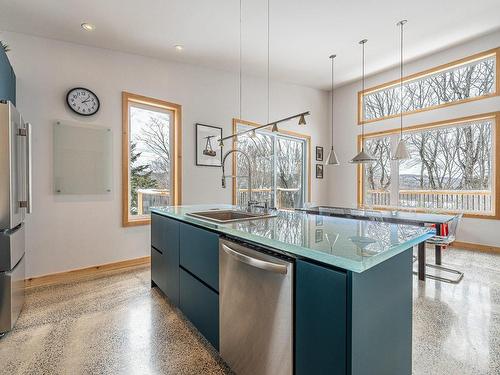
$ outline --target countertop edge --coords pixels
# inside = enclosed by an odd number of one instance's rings
[[[205,220],[193,217],[185,218],[183,214],[181,218],[176,214],[168,212],[158,208],[152,208],[150,212],[166,217],[191,225],[199,226],[201,228],[215,232],[222,235],[228,235],[236,238],[244,242],[249,242],[273,249],[286,254],[293,258],[302,258],[323,264],[327,266],[339,268],[349,272],[361,273],[374,267],[432,237],[435,233],[431,232],[426,233],[414,238],[398,248],[386,254],[380,254],[378,258],[372,261],[368,258],[366,263],[359,267],[354,267],[343,259],[334,255],[329,255],[334,262],[325,261],[320,255],[316,256],[319,253],[313,249],[308,249],[298,245],[290,244],[285,244],[279,241],[261,237],[259,241],[246,238],[240,234],[240,231],[228,227],[219,228],[218,224]],[[282,247],[293,247],[295,252],[293,253]],[[228,204],[227,207],[232,207]]]

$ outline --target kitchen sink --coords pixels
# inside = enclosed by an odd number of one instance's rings
[[[211,211],[195,212],[187,213],[186,215],[203,219],[219,223],[227,223],[231,222],[252,220],[269,218],[277,216],[275,214],[267,213],[255,213],[236,210],[209,210]]]

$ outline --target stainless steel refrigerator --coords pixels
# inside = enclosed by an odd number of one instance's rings
[[[15,107],[9,102],[0,102],[0,335],[13,329],[24,303],[25,255],[26,233],[25,215],[31,212],[31,125],[25,122]]]

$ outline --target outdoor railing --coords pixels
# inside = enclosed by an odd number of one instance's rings
[[[366,204],[367,204],[375,206],[390,206],[391,202],[390,201],[390,192],[382,190],[367,190],[366,193],[366,200],[365,198]]]
[[[300,198],[301,200],[301,193],[300,188],[276,188],[276,202],[277,208],[285,209],[286,208],[293,208],[301,205]],[[258,189],[252,189],[252,199],[259,202],[263,202],[267,200],[271,206],[272,204],[272,188],[260,188]],[[245,188],[237,190],[237,204],[244,206],[248,201],[248,190]]]
[[[137,189],[137,199],[138,215],[150,214],[150,208],[157,206],[163,206],[170,205],[170,194],[169,190],[163,189]]]
[[[491,213],[493,205],[492,196],[490,191],[482,190],[468,190],[464,191],[450,190],[399,190],[398,206],[404,207],[426,209],[440,211],[454,211],[474,213]],[[367,190],[366,203],[375,206],[391,206],[390,192],[381,190]]]

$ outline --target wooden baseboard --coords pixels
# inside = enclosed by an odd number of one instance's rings
[[[500,247],[495,246],[485,245],[473,243],[457,241],[453,242],[452,246],[461,249],[472,250],[491,253],[500,254]]]
[[[151,258],[152,257],[148,256],[122,261],[89,267],[51,274],[29,278],[25,280],[25,287],[28,288],[52,285],[76,281],[103,273],[118,270],[150,264]]]

